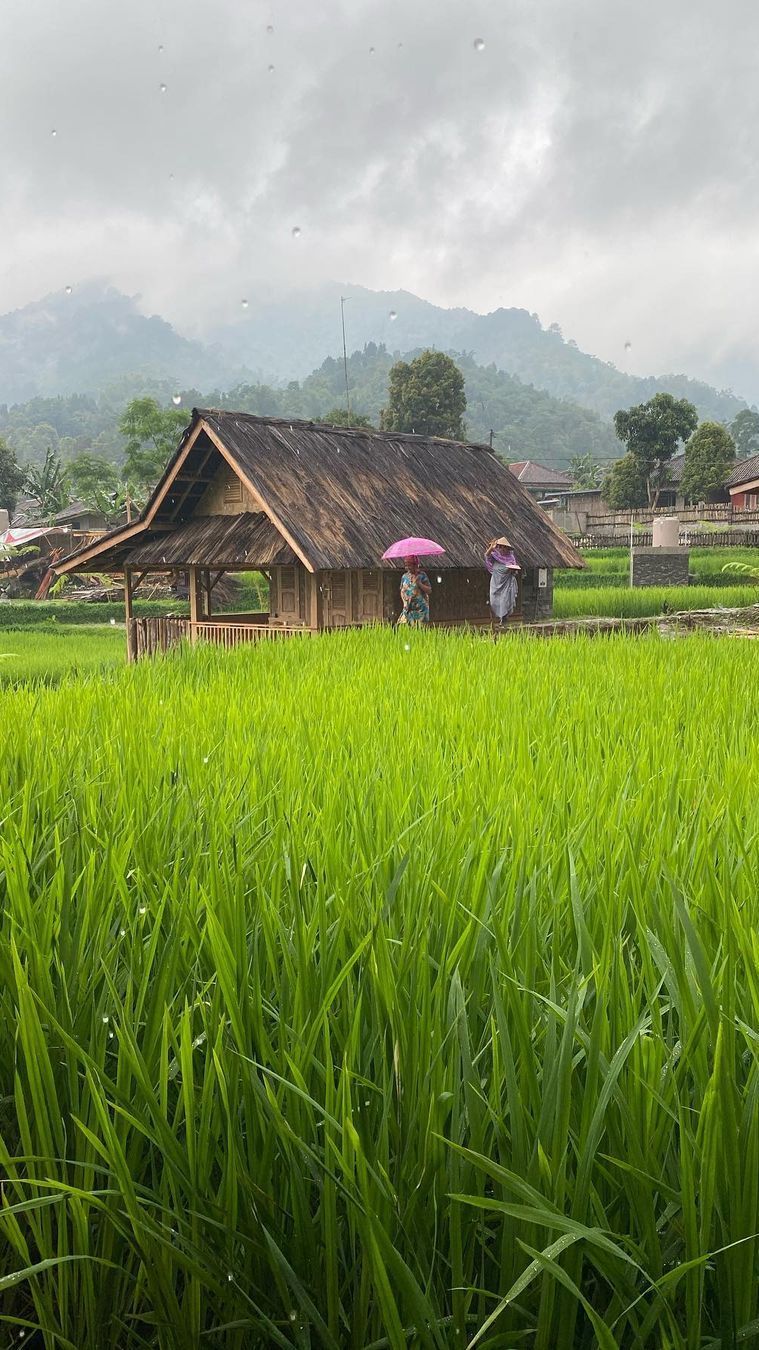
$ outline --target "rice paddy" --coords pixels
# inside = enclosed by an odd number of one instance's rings
[[[108,674],[0,690],[4,748],[0,795],[0,1339],[52,1350],[185,1350],[189,1347],[502,1347],[702,1350],[755,1344],[759,1335],[759,767],[748,694],[759,681],[759,649],[751,641],[646,637],[542,641],[373,631],[224,652],[204,648]]]

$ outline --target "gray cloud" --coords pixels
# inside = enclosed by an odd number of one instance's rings
[[[753,64],[759,36],[759,8],[747,0],[511,0],[129,0],[5,0],[0,17],[1,310],[93,275],[105,275],[190,331],[235,316],[241,298],[260,286],[298,286],[333,278],[384,288],[405,287],[439,303],[487,309],[516,303],[561,323],[567,335],[623,367],[642,372],[680,368],[719,380],[757,368],[752,297],[759,279],[756,227],[759,187],[753,147],[759,100]]]

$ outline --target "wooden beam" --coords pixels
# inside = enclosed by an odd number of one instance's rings
[[[124,568],[124,595],[127,653],[127,661],[131,664],[136,658],[135,645],[133,641],[132,627],[133,611],[133,595],[132,572],[130,568]]]
[[[192,565],[189,569],[189,590],[190,612],[190,639],[193,644],[197,639],[197,627],[199,620],[199,587],[198,568]]]

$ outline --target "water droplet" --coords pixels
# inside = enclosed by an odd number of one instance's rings
[[[292,237],[296,239],[301,236],[301,227],[297,226],[294,226],[291,231]]]
[[[289,1319],[291,1322],[295,1322],[297,1318],[297,1314],[296,1310],[290,1310],[289,1315]]]
[[[372,46],[369,49],[369,54],[374,56],[375,52],[375,48],[376,47]]]
[[[108,1032],[108,1038],[110,1039],[114,1039],[114,1033],[112,1030]]]
[[[65,288],[65,292],[68,296],[72,294],[72,289],[73,289],[71,285],[67,285]]]
[[[111,627],[116,625],[116,621],[115,617],[110,619],[110,623]]]
[[[365,1107],[368,1107],[370,1104],[370,1099],[365,1099],[364,1104]]]
[[[207,756],[203,758],[203,763],[206,764],[209,762],[209,757]]]
[[[122,937],[126,936],[126,929],[121,927],[120,932],[120,936]]]
[[[271,23],[266,26],[266,31],[268,35],[272,35],[274,32],[274,27]]]
[[[397,320],[397,312],[394,310],[390,310],[388,316],[391,322]]]
[[[146,906],[141,906],[138,911],[140,916],[144,916],[146,913]]]
[[[630,340],[628,339],[624,342],[624,347],[626,351],[630,350],[632,345]]]
[[[167,92],[167,86],[165,83],[161,83],[159,87],[161,95],[162,94],[166,94]]]
[[[442,581],[442,577],[441,575],[437,575],[437,582],[439,585]]]
[[[402,42],[398,42],[397,47],[398,50],[401,50],[403,48],[403,44]]]
[[[247,309],[249,304],[248,299],[244,298],[240,301],[242,309]]]
[[[103,1024],[108,1024],[109,1022],[109,1015],[105,1014],[103,1015],[102,1016],[102,1020]]]
[[[157,49],[159,54],[163,53],[164,51],[164,46],[163,44],[159,44]]]
[[[53,129],[52,128],[50,134],[52,138],[57,137],[57,129]]]
[[[230,1270],[227,1274],[227,1279],[229,1283],[232,1283],[234,1278],[233,1274]]]
[[[408,652],[409,650],[410,652],[410,645],[411,644],[407,643],[404,646],[404,650]]]
[[[180,406],[182,399],[181,394],[176,394],[172,396],[172,401],[175,406]]]
[[[172,181],[173,181],[175,176],[173,172],[169,174],[169,180]]]
[[[474,41],[473,45],[475,50],[479,52],[483,51],[485,47],[485,42],[481,37],[477,37]]]
[[[269,64],[267,70],[268,68],[268,72],[271,76],[275,71],[275,67],[273,64]]]

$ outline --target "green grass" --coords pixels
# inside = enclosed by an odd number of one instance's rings
[[[756,565],[759,558],[759,550],[752,548],[724,547],[690,549],[689,571],[698,577],[705,576],[714,577],[720,575],[724,565],[731,562],[747,563]],[[623,547],[585,551],[582,555],[588,571],[605,575],[614,574],[629,578],[629,548]],[[584,574],[563,571],[556,574],[557,580],[564,584],[571,583],[572,578]]]
[[[36,628],[41,625],[48,629],[60,626],[107,624],[113,619],[116,623],[124,623],[124,605],[122,601],[108,602],[88,602],[57,599],[48,601],[16,600],[0,602],[0,629],[21,629]],[[188,601],[162,599],[153,601],[139,600],[134,603],[134,613],[138,616],[146,617],[170,614],[189,614]]]
[[[68,628],[64,627],[12,631],[0,629],[0,685],[30,681],[57,683],[65,677],[100,671],[123,664],[125,657],[125,633],[122,627],[98,626]]]
[[[759,758],[743,692],[758,687],[759,647],[746,640],[627,638],[544,641],[368,631],[222,652],[207,648],[58,686],[1,690],[0,865],[0,1322],[51,1350],[186,1350],[190,1347],[507,1347],[701,1350],[751,1342],[759,1312],[759,946]]]
[[[759,587],[755,584],[712,587],[693,585],[686,587],[625,588],[620,586],[574,589],[557,588],[554,593],[554,617],[559,618],[571,618],[587,616],[640,617],[675,611],[724,607],[740,607],[759,603]]]

